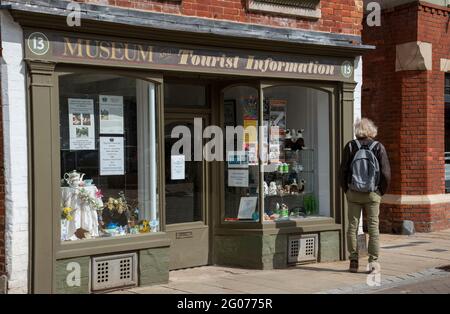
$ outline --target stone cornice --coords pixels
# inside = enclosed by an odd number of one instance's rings
[[[401,205],[430,205],[443,204],[450,203],[450,194],[441,194],[419,195],[403,195],[385,194],[382,199],[382,204]]]

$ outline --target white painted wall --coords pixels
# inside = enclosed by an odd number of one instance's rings
[[[356,118],[361,118],[361,97],[363,80],[362,65],[362,57],[360,56],[355,58],[355,64],[354,66],[355,70],[354,77],[355,75],[355,80],[357,83],[354,94],[354,120],[358,119]]]
[[[362,105],[361,101],[362,91],[363,78],[362,65],[362,57],[360,56],[356,58],[355,59],[355,70],[354,77],[355,75],[355,80],[357,83],[354,94],[354,120],[359,119],[362,117],[361,107]],[[361,212],[358,234],[363,234],[363,216]]]
[[[5,233],[6,269],[8,277],[9,293],[27,293],[28,287],[29,252],[28,190],[27,129],[25,65],[23,59],[23,36],[21,27],[15,22],[7,11],[0,10],[0,23],[3,57],[1,61],[2,108],[3,112],[5,187],[5,206],[6,210]]]

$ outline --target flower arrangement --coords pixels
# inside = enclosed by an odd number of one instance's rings
[[[95,197],[92,197],[88,191],[84,188],[80,188],[78,191],[78,196],[81,200],[89,205],[94,209],[96,210],[100,210],[103,208],[100,202],[99,201],[103,196],[100,191],[96,191]]]
[[[61,210],[61,218],[67,220],[67,221],[71,221],[73,220],[73,216],[71,216],[71,212],[74,210],[70,207],[63,207]]]
[[[127,201],[123,192],[121,191],[118,198],[109,197],[108,201],[105,205],[105,206],[108,210],[117,212],[119,214],[126,213],[131,210],[131,206],[127,203]]]

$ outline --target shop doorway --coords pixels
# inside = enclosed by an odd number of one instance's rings
[[[194,157],[194,137],[190,138],[192,148],[190,152],[180,150],[176,152],[172,151],[173,145],[180,139],[172,137],[172,132],[180,128],[188,130],[194,135],[194,119],[199,119],[199,115],[185,114],[166,114],[165,125],[165,151],[166,173],[165,187],[166,229],[172,240],[170,259],[170,269],[177,269],[204,265],[208,265],[209,255],[209,232],[207,206],[207,190],[209,186],[208,165],[204,160],[196,161]],[[204,126],[209,124],[209,117],[204,114],[201,118]]]
[[[208,205],[209,201],[209,165],[203,158],[198,156],[198,148],[199,140],[202,148],[204,143],[202,137],[204,128],[208,126],[211,120],[205,87],[200,84],[189,86],[190,93],[186,94],[181,91],[188,86],[182,84],[165,84],[165,126],[164,130],[165,144],[165,217],[166,231],[172,240],[170,252],[170,270],[206,265],[209,264],[210,252],[210,234]],[[189,145],[177,145],[181,140]],[[179,98],[180,94],[185,96]],[[194,93],[195,97],[191,97]]]

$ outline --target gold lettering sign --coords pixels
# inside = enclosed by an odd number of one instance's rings
[[[249,75],[260,76],[352,81],[353,77],[353,60],[349,59],[317,56],[317,57],[301,55],[275,54],[259,52],[248,52],[240,50],[178,46],[165,43],[150,43],[87,37],[69,34],[64,34],[56,32],[43,32],[49,39],[49,52],[43,56],[38,56],[29,48],[26,52],[26,57],[34,59],[39,58],[52,60],[58,62],[68,62],[84,64],[103,64],[165,70],[189,71],[241,75]],[[33,32],[26,32],[27,37]]]

